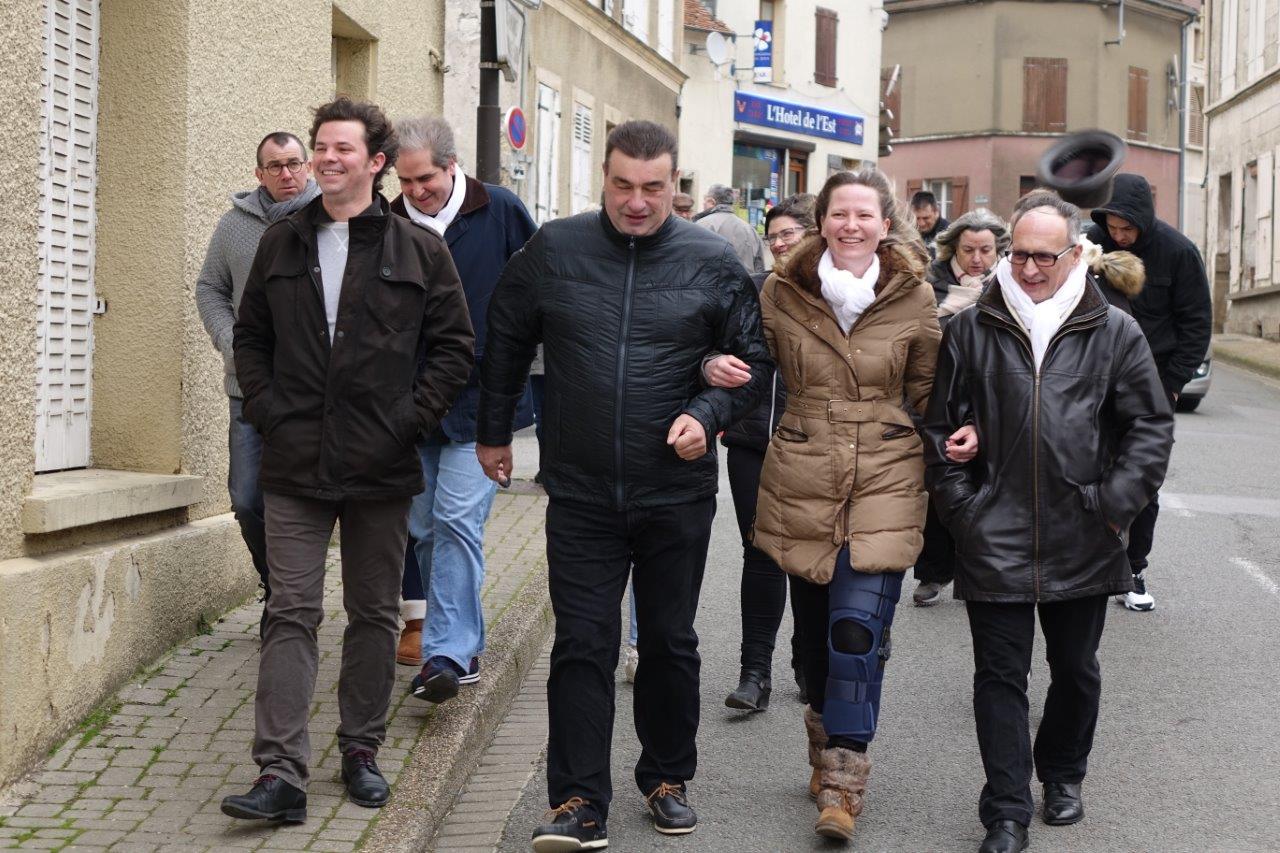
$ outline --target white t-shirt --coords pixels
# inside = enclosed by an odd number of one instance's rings
[[[325,312],[328,325],[330,343],[334,340],[342,283],[348,256],[349,234],[349,222],[330,222],[319,227],[317,233],[317,245],[324,297]]]

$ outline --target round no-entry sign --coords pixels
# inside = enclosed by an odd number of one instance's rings
[[[511,107],[506,113],[504,119],[505,132],[512,149],[519,150],[524,148],[527,142],[527,125],[523,111],[518,107]]]

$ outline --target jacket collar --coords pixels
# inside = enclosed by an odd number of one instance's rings
[[[490,194],[483,183],[469,176],[465,176],[465,192],[462,205],[457,214],[460,217],[470,214],[488,205],[491,200]],[[407,202],[402,192],[390,204],[390,212],[403,217],[408,218]],[[455,218],[455,222],[459,221]]]
[[[617,230],[605,210],[601,209],[598,215],[599,220],[605,234],[612,242],[621,246],[629,246],[633,238],[638,249],[648,249],[666,240],[673,232],[679,219],[671,212],[657,230],[650,234],[634,238]]]
[[[1092,273],[1086,273],[1086,287],[1077,305],[1063,322],[1060,331],[1079,326],[1085,326],[1106,315],[1109,305]],[[1025,337],[1026,333],[1019,321],[1014,318],[1003,296],[999,281],[993,278],[984,290],[977,303],[979,314],[979,319],[1011,327]]]
[[[314,243],[314,238],[316,227],[333,221],[323,206],[323,195],[318,196],[296,213],[290,216],[288,220],[302,239],[310,246]],[[378,194],[362,212],[348,221],[353,233],[380,233],[385,230],[387,218],[390,213],[390,205],[382,195]]]

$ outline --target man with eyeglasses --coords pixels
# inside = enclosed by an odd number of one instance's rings
[[[232,508],[260,579],[264,600],[270,596],[269,573],[267,560],[263,494],[258,482],[263,438],[242,416],[243,396],[236,377],[232,346],[234,325],[248,274],[262,235],[270,224],[302,208],[320,193],[311,176],[306,147],[296,135],[282,130],[265,135],[257,147],[255,173],[259,186],[232,194],[231,209],[224,213],[214,231],[196,286],[196,298],[200,317],[224,363],[224,386],[229,399],[229,464],[228,487]]]
[[[1042,821],[1053,826],[1073,824],[1084,817],[1081,787],[1098,717],[1102,683],[1097,654],[1109,596],[1134,588],[1124,541],[1128,527],[1162,484],[1172,444],[1173,416],[1149,347],[1136,320],[1109,304],[1081,258],[1079,209],[1044,189],[1025,196],[1012,217],[1011,253],[996,264],[996,276],[972,309],[955,314],[945,328],[925,425],[927,479],[936,510],[956,539],[955,596],[966,603],[974,651],[974,717],[986,777],[978,812],[987,831],[979,853],[1009,853],[1026,849],[1033,806],[1030,785],[1032,766],[1043,786]],[[1029,727],[1027,689],[1037,614],[1045,638],[1050,684],[1033,748]],[[948,460],[948,438],[964,424],[976,425],[980,445],[976,458],[964,463]]]

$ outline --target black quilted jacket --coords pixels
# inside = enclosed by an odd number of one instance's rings
[[[719,479],[714,444],[716,434],[751,410],[761,397],[774,366],[762,335],[757,291],[727,241],[673,215],[652,235],[636,238],[618,232],[602,211],[549,222],[508,263],[489,306],[487,353],[482,368],[477,441],[488,446],[509,444],[514,406],[520,397],[537,344],[543,344],[546,379],[541,463],[542,481],[551,498],[577,501],[618,510],[689,502],[715,493]],[[753,380],[733,390],[704,387],[700,375],[702,357],[713,351],[734,354],[751,365]],[[672,423],[682,412],[694,416],[705,428],[709,453],[693,462],[682,461],[665,441]]]

